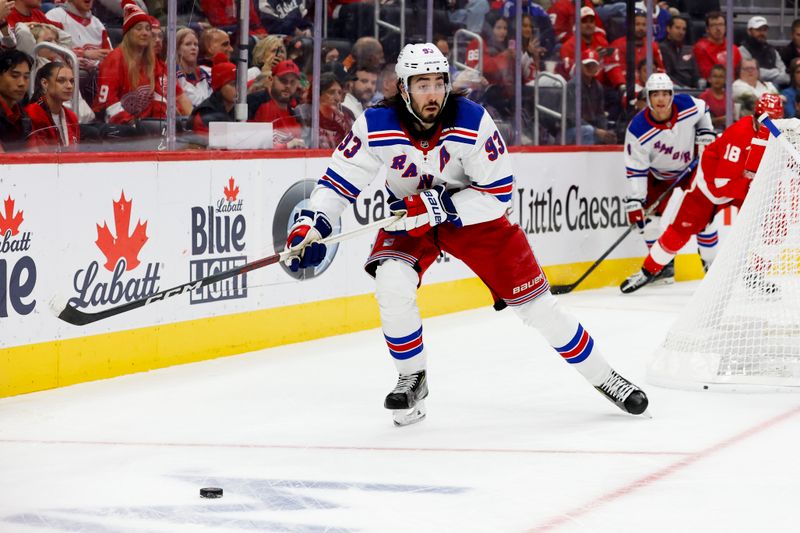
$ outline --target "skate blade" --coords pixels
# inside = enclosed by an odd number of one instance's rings
[[[397,410],[393,410],[393,420],[395,425],[399,427],[407,426],[422,421],[426,416],[426,412],[424,402],[420,401],[412,409]]]
[[[652,413],[648,410],[650,409],[646,409],[644,412],[639,415],[634,415],[636,416],[645,417],[643,418],[653,419]]]
[[[671,285],[675,283],[675,279],[674,277],[670,277],[668,278],[661,278],[655,279],[649,282],[648,284],[652,286],[658,286]]]

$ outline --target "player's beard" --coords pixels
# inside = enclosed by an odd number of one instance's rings
[[[439,116],[441,111],[441,105],[437,102],[433,101],[429,101],[423,105],[421,109],[415,110],[418,116],[421,120],[423,122],[431,124],[434,123]]]

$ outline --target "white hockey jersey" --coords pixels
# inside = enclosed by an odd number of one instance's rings
[[[464,225],[486,222],[503,216],[511,204],[514,179],[507,147],[493,120],[482,107],[460,96],[455,102],[456,110],[454,123],[441,125],[439,131],[428,141],[418,141],[404,129],[395,110],[387,107],[368,108],[354,123],[351,131],[334,151],[329,167],[312,193],[308,208],[324,212],[334,221],[374,178],[383,165],[388,166],[385,186],[391,197],[400,198],[415,194],[443,183],[451,194],[453,203]]]
[[[655,122],[647,108],[639,112],[631,121],[626,132],[624,157],[629,187],[627,197],[644,201],[647,195],[648,173],[661,180],[671,180],[677,178],[693,160],[697,136],[714,136],[713,125],[705,102],[685,94],[675,94],[673,102],[673,116],[663,124]]]

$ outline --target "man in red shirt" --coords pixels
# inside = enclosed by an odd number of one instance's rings
[[[610,49],[604,31],[597,28],[596,22],[597,18],[592,8],[584,6],[581,10],[581,29],[582,49],[593,49],[601,59],[601,70],[596,79],[604,86],[616,88],[623,84],[625,80],[618,55],[615,50]],[[571,78],[575,60],[576,37],[572,35],[562,46],[560,53],[564,67],[563,74],[565,78]]]
[[[556,0],[547,11],[552,20],[556,37],[560,42],[564,43],[569,39],[574,36],[575,18],[575,4],[574,0]],[[581,19],[585,16],[585,9],[590,9],[597,22],[598,30],[605,38],[605,31],[602,24],[594,8],[591,0],[584,0],[584,6],[581,10]]]
[[[756,104],[754,114],[742,118],[725,130],[720,137],[706,147],[702,154],[698,170],[689,189],[685,192],[674,220],[651,248],[641,270],[627,279],[620,287],[623,293],[634,292],[654,279],[688,241],[692,235],[698,234],[712,221],[719,210],[728,205],[741,207],[761,159],[770,132],[759,123],[757,117],[766,112],[772,119],[783,118],[783,105],[779,95],[764,93]],[[766,285],[761,285],[769,292],[774,292]]]
[[[290,60],[283,60],[272,69],[272,84],[270,90],[270,100],[260,106],[256,112],[254,122],[269,122],[273,124],[274,148],[301,148],[306,146],[302,136],[302,127],[294,113],[295,103],[295,95],[299,86],[300,72],[296,64]]]
[[[6,20],[10,28],[14,28],[18,22],[34,22],[54,25],[60,29],[64,29],[61,23],[48,19],[43,12],[39,9],[41,5],[41,0],[15,0],[14,4],[14,8],[10,11]]]
[[[637,10],[634,17],[634,32],[635,56],[634,65],[638,65],[641,61],[646,59],[646,39],[648,19],[645,12]],[[625,35],[611,42],[611,47],[615,49],[617,57],[621,58],[620,65],[620,69],[624,81],[625,71],[625,62],[627,47],[627,41]],[[665,72],[665,69],[660,49],[657,43],[654,40],[651,44],[652,48],[653,72]]]
[[[711,67],[716,64],[726,65],[726,23],[725,18],[721,12],[717,11],[711,11],[706,16],[706,36],[698,40],[694,46],[693,50],[701,77],[708,79],[710,75]],[[741,60],[741,53],[736,45],[732,45],[733,55],[733,63],[734,71],[737,70]]]

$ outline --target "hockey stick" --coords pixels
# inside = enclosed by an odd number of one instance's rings
[[[571,292],[595,270],[600,264],[634,229],[638,227],[637,223],[632,223],[626,230],[576,281],[570,284],[558,285],[551,285],[551,293],[555,295],[564,294]],[[678,184],[688,175],[692,172],[697,165],[699,159],[695,158],[678,178],[674,180],[664,192],[645,210],[644,217],[649,217],[656,208]]]
[[[800,152],[786,138],[779,129],[769,117],[767,113],[764,113],[757,119],[767,127],[772,135],[781,142],[783,146],[787,149],[795,160],[800,164]]]
[[[287,249],[279,253],[253,261],[247,264],[164,290],[145,298],[95,312],[84,312],[68,304],[60,306],[56,309],[59,318],[73,325],[82,326],[152,304],[174,296],[184,294],[229,278],[284,261],[292,254]],[[399,215],[376,221],[348,232],[337,234],[319,241],[326,244],[335,244],[372,231],[383,228],[400,218]]]

